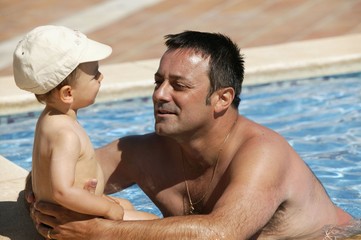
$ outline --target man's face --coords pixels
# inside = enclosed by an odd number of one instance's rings
[[[154,111],[155,121],[155,130],[157,134],[176,137],[181,137],[185,134],[195,134],[197,129],[201,128],[207,119],[213,117],[212,105],[207,105],[206,100],[210,85],[209,76],[208,78],[209,59],[201,56],[190,49],[178,49],[168,51],[164,54],[160,62],[159,68],[155,74],[155,88],[153,94]]]

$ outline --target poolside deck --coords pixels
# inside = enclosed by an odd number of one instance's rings
[[[123,1],[115,0],[63,1],[59,0],[13,1],[0,1],[0,84],[0,115],[30,109],[39,108],[32,95],[20,90],[14,85],[12,77],[12,53],[17,43],[25,33],[39,25],[51,24],[62,25],[81,30],[90,36],[113,47],[113,54],[103,62],[105,77],[102,93],[99,100],[134,94],[149,94],[152,85],[149,81],[156,70],[159,58],[164,50],[163,35],[179,32],[187,29],[225,33],[237,42],[246,58],[246,75],[245,84],[249,84],[314,75],[331,74],[357,70],[360,61],[358,54],[361,30],[361,0],[344,1],[336,0],[226,0],[173,1],[167,0],[143,0]],[[311,46],[307,41],[304,45],[297,43],[313,39]],[[134,82],[136,87],[129,91]]]
[[[246,57],[246,77],[245,84],[253,84],[262,82],[357,71],[361,71],[361,0],[344,1],[340,0],[242,0],[201,0],[197,1],[145,0],[122,1],[114,0],[63,1],[59,0],[13,1],[0,1],[0,87],[0,115],[41,108],[32,95],[17,89],[11,75],[12,52],[17,42],[22,35],[36,26],[47,24],[58,24],[76,28],[87,33],[90,37],[106,43],[113,47],[113,55],[103,62],[102,70],[106,77],[99,96],[99,100],[150,94],[153,86],[151,79],[157,67],[159,58],[164,51],[163,38],[165,34],[178,32],[188,29],[226,33],[238,43]],[[23,189],[26,171],[14,165],[2,157],[0,152],[0,235],[0,239],[29,239],[34,233],[31,229],[31,221],[23,217],[25,212],[21,200],[17,201],[19,192]],[[19,226],[26,230],[19,232]]]
[[[49,1],[45,0],[25,1],[19,0],[7,1],[1,0],[0,5],[0,76],[11,75],[11,54],[17,41],[22,35],[36,26],[47,24],[61,24],[78,29],[85,32],[91,37],[104,42],[112,46],[114,50],[113,55],[103,63],[112,64],[151,59],[158,59],[164,51],[163,36],[170,33],[174,33],[189,29],[205,31],[220,32],[227,34],[239,44],[241,48],[255,47],[322,38],[361,33],[361,0],[344,1],[340,0],[202,0],[195,1],[191,0],[176,1],[168,0],[137,0],[129,1],[107,0],[77,0],[69,1],[55,0]]]

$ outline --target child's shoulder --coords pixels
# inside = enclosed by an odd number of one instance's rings
[[[51,133],[61,131],[75,131],[76,129],[81,127],[77,122],[76,120],[64,114],[43,114],[39,117],[37,125],[37,129],[45,131],[47,133]]]

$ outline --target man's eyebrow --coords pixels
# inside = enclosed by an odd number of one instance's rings
[[[157,72],[153,75],[156,77],[163,77],[163,75],[162,75],[158,72]]]
[[[169,77],[170,80],[180,80],[185,79],[183,76],[179,75],[171,74]],[[158,72],[157,71],[154,75],[155,77],[164,78],[164,76]]]
[[[168,77],[172,80],[180,80],[184,79],[184,77],[179,75],[171,75]]]

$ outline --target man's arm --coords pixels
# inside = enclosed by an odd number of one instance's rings
[[[217,229],[216,219],[211,215],[201,215],[174,217],[170,217],[165,219],[142,221],[114,221],[98,218],[87,220],[81,217],[78,219],[74,218],[74,214],[67,210],[62,211],[60,206],[50,204],[48,203],[40,202],[35,206],[38,210],[35,215],[39,221],[53,228],[52,233],[52,237],[56,239],[125,239],[137,240],[144,239],[198,239],[228,239],[222,237],[223,229]],[[41,235],[46,236],[49,228],[44,225],[39,225],[38,230]]]
[[[126,138],[120,138],[102,147],[95,150],[97,160],[99,162],[103,172],[106,185],[104,190],[106,194],[114,193],[126,188],[133,184],[134,182],[128,178],[129,173],[130,169],[126,167],[124,163],[121,163],[122,153],[122,149],[121,145],[126,142]]]
[[[142,221],[112,221],[98,218],[87,220],[75,221],[73,216],[68,220],[62,215],[58,215],[60,211],[54,210],[51,206],[40,203],[36,206],[44,215],[39,212],[37,216],[39,221],[54,228],[52,232],[52,236],[57,239],[122,239],[137,240],[146,239],[150,240],[155,239],[224,239],[228,240],[247,239],[255,234],[271,217],[274,209],[266,202],[271,199],[260,196],[264,201],[255,201],[255,199],[250,199],[244,206],[240,206],[232,201],[237,201],[235,196],[234,200],[224,203],[224,207],[220,207],[209,215],[201,215],[170,217],[158,220]],[[37,230],[45,237],[49,228],[41,227]],[[263,213],[259,207],[262,207]],[[49,217],[45,215],[55,216]],[[253,210],[257,213],[252,212]]]
[[[39,204],[39,208],[43,213],[54,216],[53,218],[39,216],[40,221],[55,228],[53,232],[55,238],[62,239],[135,239],[223,239],[231,240],[236,239],[247,239],[255,235],[268,223],[279,206],[286,199],[283,183],[284,172],[287,166],[282,166],[277,159],[286,157],[280,155],[281,150],[273,144],[265,144],[257,141],[250,142],[248,146],[244,146],[247,151],[240,151],[232,162],[225,174],[229,179],[228,185],[215,205],[212,212],[206,215],[200,215],[173,217],[158,220],[129,222],[125,221],[111,221],[104,219],[95,219],[87,221],[75,221],[67,223],[51,206]],[[38,231],[46,235],[46,229]]]

